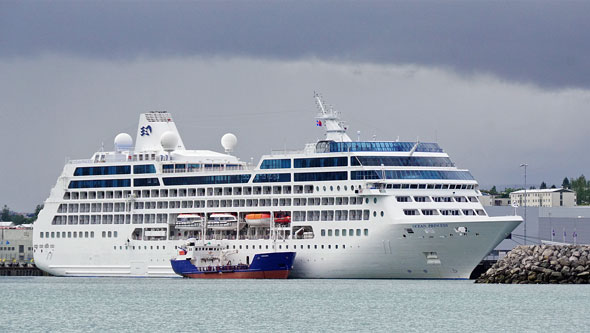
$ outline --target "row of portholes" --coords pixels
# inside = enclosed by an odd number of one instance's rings
[[[353,193],[355,190],[355,186],[353,185],[352,184],[350,188]],[[341,191],[341,186],[339,185],[337,186],[336,187],[336,191]],[[329,191],[334,191],[334,186],[330,185],[332,186],[329,186]],[[328,189],[328,187],[327,186],[323,186],[323,190],[325,193]],[[348,190],[348,186],[346,185],[345,184],[343,188],[345,192],[346,191]],[[316,192],[318,192],[320,191],[320,187],[318,186],[316,186]],[[361,190],[361,185],[358,185],[358,190]]]
[[[377,217],[377,211],[373,211],[373,216],[376,217]],[[380,216],[383,217],[384,217],[384,211],[380,211]]]
[[[424,269],[423,271],[424,273],[428,273],[428,270]],[[407,272],[411,274],[412,272],[412,270],[407,270]]]

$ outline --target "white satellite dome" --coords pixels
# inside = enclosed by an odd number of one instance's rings
[[[117,151],[130,150],[133,146],[133,140],[131,136],[129,134],[125,133],[120,133],[115,137],[114,142],[115,150]]]
[[[234,134],[230,133],[226,133],[221,139],[221,144],[225,150],[226,152],[230,152],[234,149],[238,142],[237,138]]]
[[[167,131],[162,134],[160,141],[161,145],[165,151],[172,151],[176,149],[178,142],[179,138],[178,137],[174,132],[170,131]]]

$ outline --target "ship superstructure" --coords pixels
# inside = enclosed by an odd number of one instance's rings
[[[480,203],[478,185],[468,170],[457,168],[446,153],[435,143],[386,141],[351,141],[338,112],[325,107],[321,99],[316,95],[319,111],[316,122],[326,130],[325,138],[297,152],[280,152],[264,155],[256,165],[250,165],[230,154],[237,142],[232,133],[221,138],[225,153],[202,150],[187,150],[169,112],[152,112],[141,114],[135,144],[129,134],[118,134],[113,152],[97,152],[89,160],[71,160],[66,164],[34,226],[34,257],[38,267],[52,274],[64,276],[175,276],[169,262],[186,239],[193,238],[202,245],[221,244],[247,265],[257,252],[290,251],[297,253],[290,277],[301,278],[468,278],[473,268],[523,220],[519,216],[489,217]]]

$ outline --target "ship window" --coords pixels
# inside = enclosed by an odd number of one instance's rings
[[[274,169],[291,168],[291,160],[289,159],[274,159],[270,160],[264,160],[261,164],[260,169]]]
[[[368,229],[364,229],[364,236],[368,236],[368,231],[369,233]]]
[[[340,229],[339,231],[339,229],[335,229],[334,232],[334,236],[339,236]]]
[[[92,180],[70,181],[68,188],[72,189],[73,188],[95,188],[118,187],[128,187],[132,185],[130,179],[107,179],[105,180]]]
[[[346,236],[347,235],[346,232],[347,230],[346,229],[342,229],[341,232],[342,232],[342,236]]]
[[[365,166],[412,166],[435,167],[453,167],[454,165],[448,157],[405,157],[383,156],[351,156],[351,165],[356,166],[362,165]]]
[[[396,199],[399,202],[410,202],[411,200],[409,196],[397,196]]]
[[[149,164],[147,165],[134,165],[133,168],[133,173],[136,174],[156,173],[156,170],[154,165],[153,164]]]
[[[473,176],[467,171],[448,171],[426,170],[366,170],[362,171],[351,171],[351,180],[382,179],[384,175],[386,179],[440,179],[463,180],[473,180]],[[448,185],[444,185],[444,189],[448,189]],[[417,188],[416,184],[413,185]]]
[[[245,183],[248,183],[250,179],[250,175],[246,174],[239,175],[229,175],[207,176],[185,177],[171,177],[163,178],[164,185],[168,186],[181,185],[195,185],[218,184]]]
[[[131,170],[130,166],[112,166],[90,167],[79,167],[75,169],[74,176],[83,176],[106,175],[130,174]]]
[[[343,172],[328,172],[294,173],[294,181],[298,182],[309,181],[313,182],[314,181],[328,181],[347,180],[347,172],[345,171]],[[319,191],[319,187],[315,188]]]
[[[332,236],[332,229],[328,229],[328,236]]]
[[[321,248],[322,249],[324,249],[324,245],[322,243]]]
[[[361,236],[361,229],[356,229],[356,236]]]
[[[90,234],[90,238],[94,238],[94,231],[91,231]]]
[[[329,157],[327,158],[303,158],[294,160],[294,168],[313,168],[330,167],[347,166],[347,157]]]
[[[321,236],[325,236],[326,234],[326,230],[325,229],[321,229]]]
[[[354,229],[349,229],[349,236],[354,236]]]
[[[275,174],[257,174],[254,179],[254,183],[275,182],[290,182],[291,180],[291,175],[287,173],[277,173]]]

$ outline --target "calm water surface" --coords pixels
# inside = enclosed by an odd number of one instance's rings
[[[318,332],[329,331],[491,331],[533,331],[582,332],[590,330],[590,286],[568,285],[477,285],[470,281],[355,280],[223,280],[100,278],[2,277],[0,281],[0,332],[45,331],[173,331],[187,332],[285,330]]]

